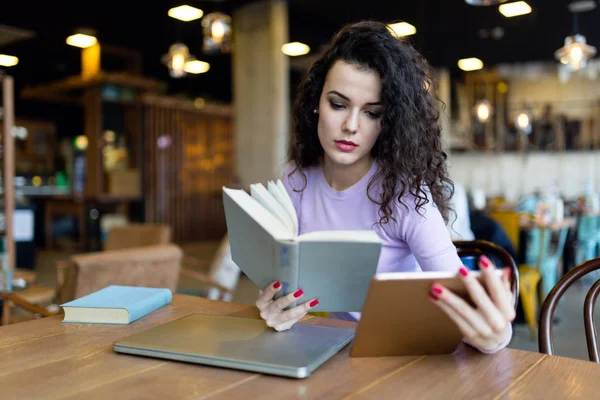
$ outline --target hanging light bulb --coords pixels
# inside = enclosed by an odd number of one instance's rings
[[[588,59],[594,56],[597,52],[596,48],[587,44],[585,36],[576,33],[575,35],[569,36],[565,39],[565,45],[555,52],[555,57],[563,64],[567,65],[571,71],[576,71],[585,67]]]
[[[532,132],[532,118],[531,113],[528,108],[524,110],[520,112],[516,117],[515,124],[519,132],[528,135]]]
[[[478,121],[482,123],[484,123],[488,121],[493,112],[493,109],[491,104],[486,100],[482,100],[477,103],[475,107],[475,113]]]
[[[224,54],[230,52],[231,48],[231,19],[228,15],[218,12],[214,12],[205,16],[202,21],[203,33],[203,52],[207,54],[221,53]]]
[[[182,77],[186,75],[185,66],[187,62],[194,58],[190,55],[188,47],[184,44],[180,43],[176,43],[171,45],[167,54],[162,57],[162,61],[169,69],[170,76],[174,78],[178,78]]]

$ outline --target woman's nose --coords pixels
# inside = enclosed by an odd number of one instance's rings
[[[357,112],[351,112],[347,119],[344,122],[343,130],[354,134],[358,131],[359,125],[359,113]]]

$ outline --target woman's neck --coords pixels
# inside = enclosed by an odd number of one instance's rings
[[[369,171],[374,161],[373,157],[366,157],[351,165],[342,165],[333,163],[326,155],[323,162],[323,173],[326,181],[333,190],[340,191],[346,190],[351,187],[361,180]]]

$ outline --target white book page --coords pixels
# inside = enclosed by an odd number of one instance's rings
[[[251,197],[257,200],[265,209],[271,213],[283,223],[292,235],[294,232],[294,225],[292,221],[289,217],[284,209],[274,197],[266,190],[262,184],[251,184],[250,187],[251,193]]]
[[[280,204],[286,212],[288,216],[291,220],[293,224],[295,234],[297,237],[299,229],[298,225],[299,225],[295,208],[281,180],[278,180],[277,183],[270,181],[268,183],[268,190]]]
[[[381,243],[381,240],[375,231],[364,230],[364,231],[341,230],[337,231],[317,231],[300,235],[298,237],[298,241],[332,241],[355,242]]]
[[[264,208],[258,201],[254,199],[243,190],[223,188],[224,193],[227,195],[237,204],[253,219],[266,230],[271,235],[278,240],[293,240],[294,237],[286,226],[276,217]]]

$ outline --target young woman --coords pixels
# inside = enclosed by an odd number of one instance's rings
[[[515,316],[508,280],[494,275],[491,261],[482,257],[480,265],[489,294],[461,263],[445,225],[449,217],[449,202],[453,186],[447,172],[434,96],[435,85],[426,60],[406,42],[393,36],[385,24],[368,21],[345,26],[333,38],[327,50],[312,66],[300,86],[294,109],[295,139],[284,181],[298,214],[300,233],[323,230],[354,230],[375,229],[383,243],[377,272],[416,271],[454,271],[463,279],[476,306],[472,307],[449,290],[438,285],[432,286],[430,297],[461,328],[466,342],[483,352],[494,352],[506,346],[512,335],[511,322]],[[287,330],[319,303],[317,299],[308,299],[298,306],[286,309],[292,302],[302,299],[302,289],[276,300],[273,295],[281,289],[280,282],[274,282],[262,291],[256,303],[268,325],[279,331]],[[339,318],[360,319],[360,313],[335,314]]]

